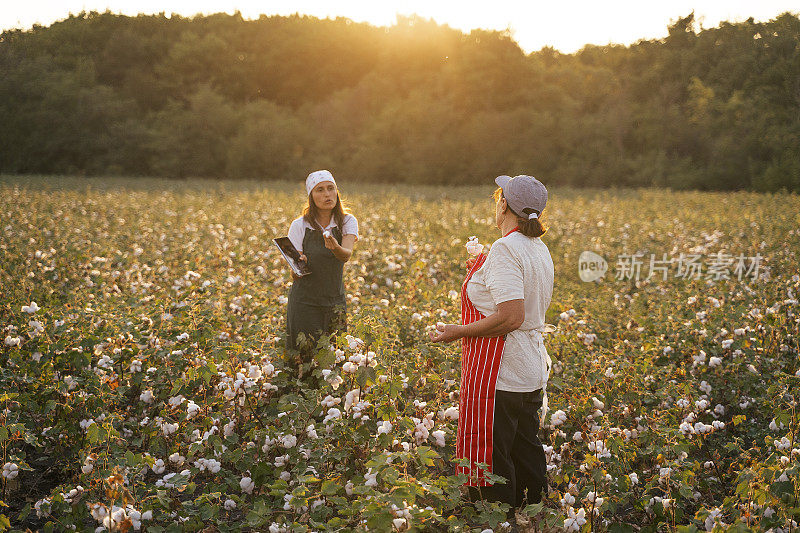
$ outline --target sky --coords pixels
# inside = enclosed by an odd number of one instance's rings
[[[547,1],[531,0],[415,0],[401,1],[379,0],[228,0],[0,0],[0,29],[29,28],[34,24],[48,25],[73,13],[96,10],[133,15],[140,13],[176,13],[186,16],[219,12],[232,13],[239,10],[245,18],[257,18],[261,14],[274,15],[306,14],[323,18],[340,16],[380,26],[393,25],[397,15],[416,14],[467,32],[475,28],[502,30],[509,29],[522,48],[528,53],[550,45],[565,53],[575,52],[585,44],[630,44],[640,39],[652,39],[666,36],[668,24],[694,11],[701,28],[715,27],[722,21],[738,22],[752,17],[757,21],[767,21],[784,12],[800,13],[800,0],[683,0],[663,1],[641,0],[551,0]]]

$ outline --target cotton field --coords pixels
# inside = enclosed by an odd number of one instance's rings
[[[339,182],[343,200],[360,222],[360,238],[345,271],[349,329],[331,344],[320,344],[312,374],[301,381],[283,349],[286,301],[292,278],[272,239],[284,234],[305,203],[303,185],[60,178],[0,178],[0,443],[2,475],[0,530],[81,531],[292,531],[502,531],[505,514],[499,504],[468,505],[453,460],[459,401],[460,346],[432,344],[426,334],[439,322],[459,321],[459,293],[469,246],[489,246],[497,237],[491,188],[386,187]],[[542,432],[548,464],[549,492],[542,503],[521,509],[517,516],[525,531],[794,530],[800,520],[800,444],[798,440],[800,241],[800,197],[785,194],[569,190],[544,180],[553,192],[543,217],[556,274],[548,321],[557,327],[544,338],[554,363],[548,387],[549,407]],[[597,281],[581,282],[578,258],[586,250],[606,259],[609,271]],[[735,259],[721,266],[722,257],[759,258],[757,268],[737,272]],[[692,276],[675,265],[691,255],[702,268]],[[640,257],[641,276],[628,269],[627,257]]]

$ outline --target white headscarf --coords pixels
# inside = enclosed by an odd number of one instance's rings
[[[311,191],[320,183],[328,181],[334,183],[334,185],[337,185],[331,173],[327,170],[319,170],[309,174],[306,180],[306,184],[307,194],[311,194]]]

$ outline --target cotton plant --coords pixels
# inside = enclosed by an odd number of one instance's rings
[[[28,519],[38,528],[83,527],[91,505],[102,503],[110,526],[152,512],[140,525],[197,529],[246,523],[258,531],[431,530],[466,526],[468,517],[490,519],[463,501],[452,475],[459,414],[460,347],[431,345],[422,333],[438,321],[457,321],[465,255],[464,236],[474,234],[487,243],[497,237],[489,215],[463,216],[481,209],[483,199],[448,199],[447,210],[428,200],[419,204],[399,196],[377,200],[355,193],[365,230],[346,269],[348,328],[313,367],[314,387],[291,383],[294,369],[283,361],[286,299],[291,281],[280,256],[264,244],[296,217],[292,196],[276,189],[256,194],[233,190],[223,198],[205,191],[157,193],[143,190],[135,203],[122,191],[87,191],[70,200],[32,190],[0,199],[4,213],[86,210],[87,215],[47,227],[26,224],[0,228],[1,244],[25,251],[3,265],[18,282],[0,297],[9,317],[0,334],[3,376],[31,378],[26,397],[5,399],[2,426],[10,428],[3,463],[18,464],[17,477],[2,477],[9,492],[20,484],[38,492]],[[789,530],[793,517],[778,493],[800,490],[791,471],[798,459],[797,426],[788,401],[799,368],[796,343],[797,295],[796,260],[785,253],[797,228],[777,219],[770,233],[748,227],[746,239],[732,231],[715,236],[711,219],[728,220],[724,207],[697,193],[687,193],[698,210],[679,205],[671,214],[684,231],[672,233],[670,245],[680,252],[696,246],[742,248],[755,236],[772,263],[772,277],[751,283],[674,280],[630,286],[610,279],[574,290],[560,277],[548,317],[562,326],[544,341],[554,361],[548,389],[552,410],[541,431],[552,497],[524,513],[541,528],[603,529],[621,521],[652,529],[690,525],[702,529],[752,523],[752,528]],[[664,230],[655,223],[631,224],[625,213],[648,212],[645,203],[618,197],[575,201],[563,195],[550,207],[552,225],[543,239],[551,248],[558,276],[570,270],[583,245],[578,236],[590,231],[608,259],[626,251],[651,250]],[[46,455],[65,480],[55,488],[36,485],[40,471],[29,476],[25,460]],[[115,466],[125,471],[118,489],[135,500],[110,502],[104,488]],[[768,492],[763,506],[735,489],[756,483]],[[747,196],[748,209],[763,217],[772,209],[765,197]],[[742,455],[740,435],[752,436],[751,452]],[[115,205],[113,217],[100,206]],[[662,210],[647,220],[663,220]]]

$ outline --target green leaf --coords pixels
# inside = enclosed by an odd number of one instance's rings
[[[400,476],[399,472],[396,468],[392,467],[386,469],[382,471],[381,476],[382,480],[386,485],[391,486],[395,485]]]
[[[738,520],[725,531],[736,533],[746,533],[753,530],[740,520]]]
[[[340,485],[332,480],[325,480],[322,485],[321,490],[322,495],[332,495],[337,493],[340,489]]]
[[[366,366],[364,367],[360,367],[356,375],[356,380],[362,389],[363,388],[369,385],[375,384],[376,380],[376,373],[375,369],[371,367]]]
[[[100,441],[100,430],[99,426],[96,422],[92,424],[87,428],[87,437],[90,443],[94,444]]]
[[[781,482],[774,482],[770,487],[771,492],[776,496],[779,497],[786,494],[793,494],[794,490],[793,483],[790,481]]]
[[[539,502],[541,503],[527,505],[523,510],[524,514],[531,517],[534,516],[542,511],[544,504],[543,502]]]
[[[494,484],[505,484],[509,481],[505,477],[491,473],[485,470],[484,471],[484,475],[488,481]]]
[[[333,365],[335,358],[335,352],[330,349],[321,349],[316,352],[314,356],[315,359],[318,363],[321,368],[327,368]]]
[[[250,526],[257,527],[264,524],[266,521],[266,519],[255,511],[250,511],[246,517],[247,522]]]
[[[429,446],[421,446],[417,448],[417,453],[419,457],[422,464],[426,466],[434,466],[434,459],[439,458],[439,454]]]
[[[183,386],[183,382],[180,380],[176,380],[173,384],[170,394],[170,396],[174,396],[181,390]]]
[[[200,509],[200,518],[205,521],[210,519],[218,514],[220,509],[218,505],[204,504]]]
[[[23,522],[27,517],[30,513],[31,509],[31,504],[29,503],[25,505],[21,511],[18,516],[18,520],[19,522]]]

